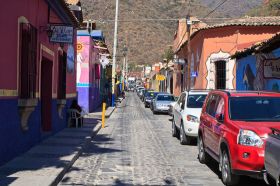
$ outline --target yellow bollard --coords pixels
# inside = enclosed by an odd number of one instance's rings
[[[102,128],[105,128],[105,115],[106,107],[106,103],[103,103],[102,112]]]

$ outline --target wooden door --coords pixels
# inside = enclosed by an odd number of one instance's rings
[[[51,131],[52,127],[52,70],[53,62],[47,59],[43,58],[42,60],[41,67],[41,120],[42,130],[45,131]]]

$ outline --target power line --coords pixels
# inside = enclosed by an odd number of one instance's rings
[[[229,0],[225,0],[222,2],[216,7],[205,16],[203,17],[205,18],[212,14],[213,13],[221,6]]]
[[[138,22],[142,21],[140,22],[151,21],[178,21],[182,19],[183,18],[150,18],[146,19],[134,19],[122,20],[118,20],[118,22]],[[208,18],[204,17],[200,18],[198,16],[198,19],[203,20],[209,21],[210,20],[230,20],[234,18]],[[99,22],[103,23],[108,22],[114,22],[114,20],[104,20],[100,19],[98,20],[91,20],[94,22]]]

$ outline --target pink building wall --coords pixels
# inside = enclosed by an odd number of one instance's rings
[[[1,40],[3,43],[0,47],[1,54],[5,54],[0,56],[0,90],[9,90],[13,91],[14,95],[12,97],[17,96],[18,88],[18,76],[19,72],[18,65],[18,36],[19,26],[18,21],[20,17],[24,15],[24,18],[30,23],[37,28],[38,36],[37,68],[37,79],[40,79],[40,60],[41,56],[46,57],[53,61],[53,94],[54,99],[57,92],[57,87],[58,55],[60,46],[56,44],[49,43],[49,39],[45,30],[48,23],[48,6],[46,2],[42,0],[37,1],[31,0],[18,1],[16,0],[11,0],[1,4],[0,19],[1,26],[0,31],[0,35],[3,36]],[[67,80],[66,91],[69,96],[74,96],[76,89],[76,75],[75,69],[73,73],[67,73]],[[60,19],[51,9],[49,22],[60,23]],[[51,52],[53,52],[54,56],[50,55],[49,52],[42,52],[41,47],[41,43]],[[40,82],[38,80],[37,92],[39,92]],[[63,49],[66,53],[68,48],[66,44]],[[73,46],[76,46],[76,38],[74,35],[74,41]],[[0,96],[0,100],[2,98],[10,97],[10,96]],[[12,11],[11,8],[12,7],[17,11]]]

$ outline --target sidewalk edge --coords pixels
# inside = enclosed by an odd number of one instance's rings
[[[117,107],[112,107],[112,111],[108,112],[110,113],[105,113],[105,118],[109,118],[113,113],[116,108]]]
[[[90,135],[91,136],[86,136],[85,138],[85,142],[81,145],[79,150],[73,158],[63,169],[56,177],[52,183],[49,185],[54,186],[58,185],[58,184],[62,179],[67,172],[72,166],[79,157],[81,155],[82,151],[87,145],[90,141],[92,137],[96,136],[101,128],[101,123],[98,123],[93,129],[93,130]]]

